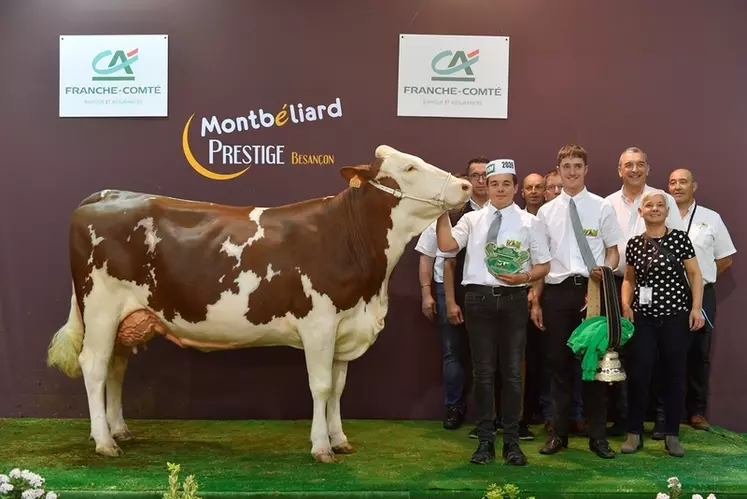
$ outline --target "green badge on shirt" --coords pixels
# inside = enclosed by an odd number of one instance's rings
[[[502,274],[515,274],[522,270],[525,263],[529,261],[529,252],[518,249],[515,244],[508,246],[498,246],[495,242],[486,243],[485,250],[485,262],[488,269],[494,276]]]

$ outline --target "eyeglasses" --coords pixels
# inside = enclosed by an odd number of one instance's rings
[[[481,179],[486,180],[486,174],[484,173],[481,174],[473,173],[471,174],[470,175],[470,179],[476,181],[480,180]]]

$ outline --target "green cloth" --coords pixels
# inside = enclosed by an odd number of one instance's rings
[[[603,316],[598,316],[583,321],[574,331],[568,340],[567,344],[576,355],[583,354],[581,365],[582,369],[582,379],[585,381],[593,381],[595,376],[596,370],[599,360],[603,357],[607,350],[609,341],[607,323],[607,317]],[[625,345],[634,332],[634,326],[628,319],[621,318],[622,327],[621,346]]]

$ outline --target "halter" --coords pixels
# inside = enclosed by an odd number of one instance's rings
[[[395,189],[385,186],[374,180],[369,180],[369,183],[378,189],[394,196],[399,199],[408,198],[413,200],[427,203],[447,211],[449,208],[445,203],[445,193],[448,183],[452,176],[448,174],[437,197],[433,198],[423,198],[404,193],[401,189]]]

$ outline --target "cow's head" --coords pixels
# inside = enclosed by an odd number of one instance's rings
[[[419,157],[401,152],[389,146],[381,145],[375,150],[376,161],[371,165],[342,167],[341,173],[350,183],[351,187],[360,187],[367,182],[380,189],[401,199],[399,204],[410,216],[427,221],[426,226],[445,211],[460,207],[468,200],[471,194],[471,185],[468,181],[461,179],[426,162]]]

